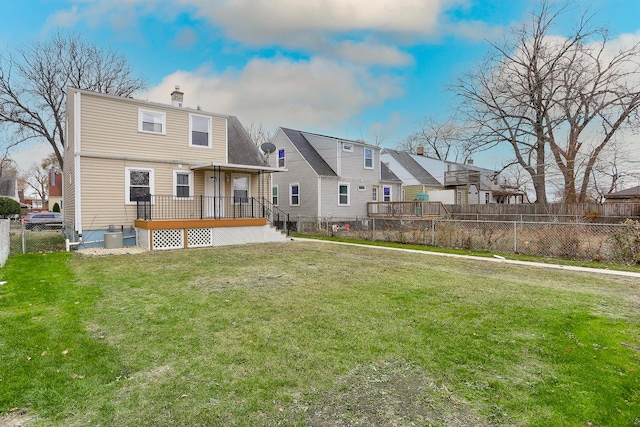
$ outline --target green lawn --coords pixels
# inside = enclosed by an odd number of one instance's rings
[[[22,255],[11,258],[1,271],[0,302],[0,411],[8,422],[66,426],[289,425],[298,426],[415,425],[631,426],[640,424],[640,279],[560,271],[316,242],[285,243],[88,258],[66,253]]]

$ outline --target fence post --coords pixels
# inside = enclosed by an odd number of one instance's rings
[[[22,237],[22,254],[26,254],[26,229],[25,224],[21,219]]]
[[[514,228],[514,253],[517,253],[517,221],[515,221],[513,222]]]

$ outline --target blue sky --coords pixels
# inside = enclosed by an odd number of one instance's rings
[[[427,115],[445,121],[452,113],[456,101],[445,89],[446,84],[479,62],[488,51],[488,43],[509,34],[509,28],[523,21],[538,3],[531,0],[69,0],[26,0],[5,6],[0,17],[0,49],[10,49],[14,46],[48,38],[56,31],[78,33],[91,42],[125,55],[136,73],[147,79],[149,89],[136,97],[170,104],[170,93],[177,84],[185,94],[185,105],[218,113],[237,115],[245,125],[260,124],[269,128],[283,126],[346,138],[372,140],[377,133],[385,136],[384,146],[392,147],[417,128],[417,123]],[[567,14],[555,32],[562,36],[574,23],[578,11],[587,9],[596,14],[594,22],[609,26],[613,37],[624,35],[640,40],[640,0],[577,0],[573,6],[575,14]],[[32,146],[13,153],[21,166],[49,153],[46,146]],[[486,158],[482,165],[491,168],[501,163],[499,158]]]

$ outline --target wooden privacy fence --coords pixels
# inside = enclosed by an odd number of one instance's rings
[[[566,217],[572,217],[576,219],[582,219],[588,222],[620,222],[627,218],[640,218],[640,203],[630,202],[621,202],[619,203],[584,203],[570,204],[560,203],[538,204],[485,204],[463,205],[445,205],[446,210],[455,218],[462,219],[476,219],[476,217],[492,217],[499,216],[508,217],[512,220],[517,220],[519,215],[526,217],[529,221],[537,217],[541,218]]]

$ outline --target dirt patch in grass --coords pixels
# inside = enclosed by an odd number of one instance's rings
[[[30,416],[26,410],[17,410],[19,411],[12,412],[4,416],[0,416],[0,427],[24,427],[30,425],[34,421],[34,417]]]
[[[486,426],[491,425],[462,399],[453,395],[444,385],[440,385],[422,370],[408,363],[395,361],[359,366],[337,381],[333,391],[322,394],[320,401],[306,408],[305,418],[308,426],[408,426],[421,425],[472,426]]]

